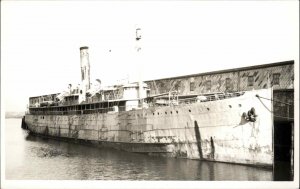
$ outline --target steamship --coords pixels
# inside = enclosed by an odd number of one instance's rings
[[[99,79],[92,88],[90,81],[90,68],[88,47],[80,47],[81,71],[81,83],[79,87],[70,85],[66,91],[59,93],[30,97],[28,110],[23,119],[22,127],[28,130],[32,134],[64,140],[89,143],[102,147],[108,147],[131,152],[162,156],[193,159],[266,166],[273,166],[272,134],[272,102],[263,98],[272,98],[272,89],[265,89],[228,93],[212,93],[188,95],[179,95],[178,91],[170,91],[162,94],[150,95],[150,90],[146,83],[141,81],[110,86],[102,86]],[[140,38],[137,32],[137,42]]]

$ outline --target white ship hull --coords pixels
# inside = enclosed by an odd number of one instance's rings
[[[272,95],[272,89],[264,89],[260,90],[247,91],[243,96],[220,100],[188,104],[175,106],[151,107],[144,109],[119,112],[101,113],[96,113],[77,115],[33,115],[29,114],[24,117],[29,130],[33,133],[58,138],[90,142],[96,144],[133,152],[156,154],[184,158],[236,163],[255,165],[269,166],[273,166],[273,129],[272,102],[269,100],[265,100],[256,96],[257,95],[271,99]],[[256,121],[247,121],[244,116],[251,108],[255,108],[256,116]]]

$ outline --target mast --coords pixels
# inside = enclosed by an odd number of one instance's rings
[[[139,70],[138,77],[138,90],[139,88],[138,93],[139,103],[139,107],[143,108],[143,84],[141,76],[142,78],[141,70],[142,72],[142,66],[139,64],[141,64],[140,60],[141,52],[141,28],[137,27],[136,28],[136,39],[135,37],[136,42],[137,62],[139,68],[138,72]]]

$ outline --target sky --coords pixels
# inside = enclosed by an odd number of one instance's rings
[[[291,60],[295,60],[297,71],[299,52],[299,10],[297,1],[245,1],[241,2],[235,1],[153,1],[124,1],[76,1],[1,1],[1,100],[6,111],[25,111],[29,97],[60,92],[67,88],[69,83],[76,84],[80,82],[80,60],[79,47],[88,45],[91,70],[91,82],[99,78],[104,86],[116,83],[120,80],[127,78],[131,81],[136,81],[140,72],[143,80],[148,80],[234,68]],[[142,32],[141,47],[138,57],[135,49],[135,28],[140,27]]]

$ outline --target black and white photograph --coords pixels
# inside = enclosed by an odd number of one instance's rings
[[[94,0],[24,1],[13,1],[3,0],[1,4],[1,189],[44,188],[214,188],[299,188],[299,1],[284,1],[118,1]]]

